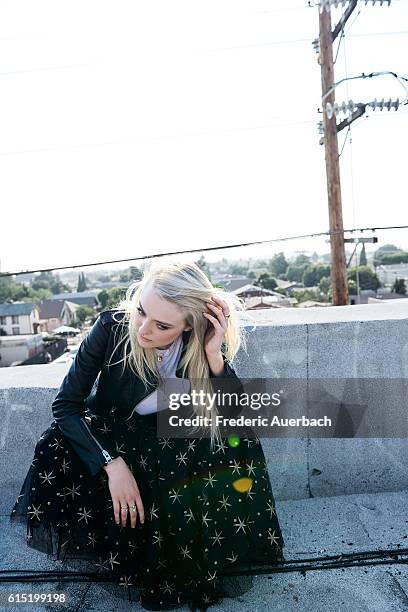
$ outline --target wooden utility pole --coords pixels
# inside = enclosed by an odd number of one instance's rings
[[[333,37],[331,27],[331,12],[325,8],[319,12],[319,33],[322,94],[322,103],[326,168],[330,232],[338,232],[330,234],[331,254],[331,265],[332,301],[333,305],[348,305],[349,302],[343,227],[341,193],[340,173],[336,117],[334,113],[330,120],[325,112],[327,101],[333,106],[335,100],[333,59]]]

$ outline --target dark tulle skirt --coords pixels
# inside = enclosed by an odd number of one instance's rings
[[[141,595],[158,601],[162,608],[200,598],[209,604],[218,601],[224,596],[240,595],[252,587],[252,576],[260,570],[271,568],[284,562],[283,550],[284,542],[275,508],[275,503],[262,446],[256,436],[241,439],[237,447],[231,447],[226,439],[211,452],[209,438],[156,438],[157,414],[140,416],[135,411],[129,421],[117,420],[113,426],[93,417],[90,427],[102,437],[115,435],[118,450],[132,472],[138,485],[145,512],[145,524],[141,524],[138,517],[135,528],[131,528],[129,518],[125,527],[115,522],[107,475],[104,470],[92,477],[54,421],[37,442],[33,460],[10,516],[11,522],[25,522],[27,545],[71,566],[87,561],[91,568],[128,588],[129,599],[136,599]]]

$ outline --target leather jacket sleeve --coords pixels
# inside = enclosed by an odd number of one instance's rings
[[[224,364],[224,372],[219,376],[215,376],[209,369],[209,377],[215,393],[224,394],[237,394],[237,396],[234,395],[233,398],[237,397],[237,399],[232,399],[230,403],[224,402],[224,404],[219,406],[220,413],[226,417],[236,417],[241,412],[241,408],[239,398],[240,394],[244,392],[244,389],[241,381],[237,374],[233,365],[226,357],[224,353],[222,353]]]
[[[52,410],[55,421],[64,436],[68,439],[74,450],[87,467],[91,475],[95,475],[101,470],[102,466],[118,456],[114,443],[101,442],[91,430],[85,418],[85,402],[103,365],[109,337],[109,328],[103,324],[102,313],[98,317],[92,328],[80,345],[78,352],[52,404]]]

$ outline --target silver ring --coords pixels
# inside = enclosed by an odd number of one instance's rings
[[[121,506],[122,511],[123,510],[127,510],[126,511],[128,510],[128,506]]]

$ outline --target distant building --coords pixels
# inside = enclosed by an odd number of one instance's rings
[[[4,336],[28,334],[37,334],[40,326],[39,308],[35,303],[27,302],[15,302],[11,303],[0,303],[0,334]]]
[[[306,301],[299,303],[297,307],[300,308],[321,307],[327,307],[332,306],[332,303],[315,301],[316,300],[306,300]]]
[[[241,298],[244,302],[247,309],[273,308],[280,307],[291,307],[297,302],[296,298],[288,297],[276,291],[267,289],[262,287],[250,284],[247,284],[231,292]]]
[[[76,304],[84,306],[88,306],[92,308],[96,308],[102,306],[97,296],[98,290],[89,290],[82,292],[66,293],[56,294],[52,296],[51,300],[61,300],[65,301],[67,300]]]
[[[239,275],[230,275],[212,275],[212,282],[223,287],[226,291],[231,292],[252,282],[252,279],[245,276]]]
[[[50,333],[53,330],[62,325],[70,326],[75,317],[76,310],[78,309],[79,305],[67,300],[51,299],[41,301],[40,306],[40,327],[41,331]]]

